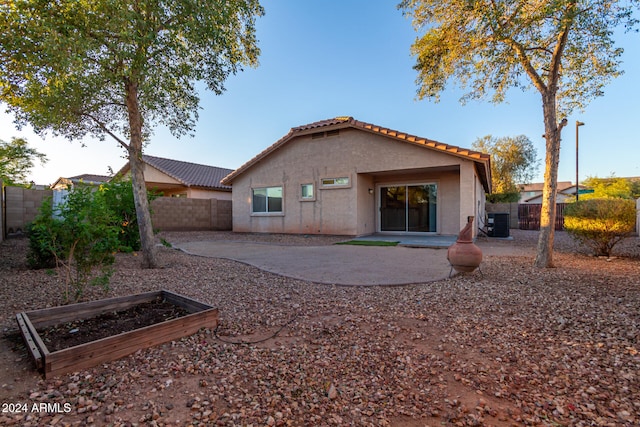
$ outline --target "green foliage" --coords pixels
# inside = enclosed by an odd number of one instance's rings
[[[56,266],[56,259],[55,254],[63,252],[57,237],[61,226],[61,221],[53,217],[52,198],[49,197],[43,201],[39,209],[39,213],[33,221],[27,225],[27,233],[29,237],[29,250],[27,256],[27,262],[31,268],[52,268]]]
[[[603,94],[603,88],[614,78],[621,74],[620,66],[623,49],[616,47],[613,38],[615,27],[624,26],[627,30],[637,26],[637,1],[613,0],[574,1],[570,0],[542,0],[533,2],[528,0],[402,0],[399,7],[412,18],[414,28],[419,34],[411,49],[416,59],[418,98],[438,101],[448,83],[459,84],[466,92],[460,100],[483,99],[492,94],[491,101],[495,103],[503,102],[510,88],[535,89],[541,95],[546,146],[545,159],[545,193],[550,196],[543,198],[538,247],[534,264],[538,267],[552,267],[554,208],[556,202],[557,178],[562,128],[568,123],[566,117],[575,109],[584,109],[591,100]]]
[[[129,134],[129,126],[127,84],[134,90],[145,127],[162,123],[178,136],[194,129],[199,100],[194,81],[204,81],[209,89],[219,94],[224,90],[224,81],[244,65],[255,66],[259,52],[255,35],[255,17],[262,15],[263,11],[257,0],[183,0],[175,2],[116,0],[60,0],[56,1],[18,0],[3,8],[0,23],[0,100],[5,101],[19,122],[32,124],[36,131],[50,130],[74,139],[89,133],[99,137]],[[145,135],[149,136],[149,129],[143,129]]]
[[[593,198],[615,198],[630,199],[634,198],[634,189],[633,182],[628,179],[611,176],[613,177],[606,178],[588,177],[582,184],[587,187],[592,188],[595,192],[582,195],[579,198],[585,200]]]
[[[631,180],[631,198],[636,199],[640,198],[640,180]]]
[[[103,192],[94,192],[90,187],[77,187],[68,193],[66,200],[53,211],[50,199],[43,204],[38,215],[29,228],[30,248],[28,260],[32,267],[50,267],[54,265],[65,284],[65,298],[70,299],[73,290],[73,296],[76,300],[81,297],[87,284],[102,286],[107,289],[112,270],[111,266],[115,260],[114,254],[119,245],[118,236],[120,230],[117,219],[109,208]]]
[[[487,196],[487,201],[490,203],[517,203],[520,199],[520,192],[510,192],[508,193],[493,193]]]
[[[139,251],[141,246],[140,235],[137,220],[132,184],[130,180],[115,180],[101,185],[99,190],[107,205],[116,220],[116,224],[120,229],[118,234],[119,246],[119,250],[123,252]],[[154,200],[158,195],[154,192],[147,192],[149,202]]]
[[[39,160],[41,164],[45,164],[48,160],[46,156],[34,149],[29,147],[27,141],[22,138],[14,138],[8,143],[0,140],[0,179],[7,185],[12,185],[25,184],[29,172],[34,166],[34,161]]]
[[[478,139],[471,145],[474,150],[486,153],[491,156],[492,191],[498,194],[504,194],[508,197],[514,193],[518,193],[518,188],[517,184],[529,182],[536,173],[539,163],[536,150],[532,142],[526,136],[522,135],[514,137],[504,137],[498,138],[488,135]]]
[[[18,125],[30,124],[37,133],[51,132],[76,141],[89,134],[100,139],[111,136],[126,150],[131,165],[144,265],[156,267],[152,228],[142,170],[142,151],[155,126],[164,125],[177,137],[193,132],[198,116],[199,96],[195,82],[202,82],[217,95],[223,92],[226,79],[246,66],[257,66],[259,51],[255,34],[255,19],[264,13],[258,0],[181,0],[177,1],[121,0],[16,0],[0,7],[0,101],[6,103]]]
[[[592,249],[596,256],[610,256],[614,246],[621,241],[635,232],[636,212],[635,201],[616,198],[606,198],[602,199],[594,199],[582,200],[566,205],[564,212],[564,228],[573,238]]]
[[[462,100],[482,99],[493,93],[492,102],[502,102],[510,88],[534,88],[543,94],[554,95],[558,89],[558,109],[568,116],[574,108],[582,108],[591,100],[603,94],[603,88],[611,79],[621,75],[619,68],[623,49],[615,47],[612,29],[619,25],[634,26],[637,22],[633,15],[636,6],[631,2],[611,0],[594,0],[587,2],[544,0],[533,2],[526,0],[471,1],[467,0],[403,0],[399,6],[410,16],[417,31],[424,32],[411,47],[417,60],[414,68],[418,71],[418,97],[437,99],[450,81],[468,89]]]

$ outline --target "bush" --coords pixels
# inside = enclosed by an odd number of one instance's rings
[[[112,272],[111,267],[115,259],[114,254],[119,245],[118,236],[120,230],[117,219],[109,207],[101,191],[94,192],[88,187],[77,187],[68,193],[66,201],[57,207],[57,212],[53,210],[51,200],[47,200],[42,206],[38,215],[29,227],[30,250],[28,256],[29,264],[34,267],[48,267],[55,266],[65,283],[65,298],[69,299],[73,287],[76,301],[82,296],[86,284],[99,285],[107,289]]]
[[[591,248],[596,256],[611,256],[612,249],[618,243],[635,232],[636,210],[634,201],[626,199],[606,198],[583,200],[566,205],[564,212],[564,223],[565,229],[574,239]]]
[[[140,250],[141,245],[134,200],[132,184],[130,180],[123,180],[121,181],[114,181],[101,185],[99,190],[107,205],[114,215],[116,219],[115,225],[119,227],[118,239],[120,243],[119,251],[128,252]],[[149,203],[158,196],[152,192],[148,192],[148,197]]]
[[[520,201],[520,193],[516,191],[517,192],[499,193],[494,193],[487,195],[487,201],[490,203],[514,203]]]
[[[56,266],[56,259],[54,254],[59,253],[61,249],[54,236],[59,233],[60,221],[53,218],[52,199],[48,198],[43,201],[39,209],[39,214],[32,223],[28,224],[26,230],[29,237],[29,250],[27,256],[27,261],[29,266],[34,269],[45,268],[52,268]]]

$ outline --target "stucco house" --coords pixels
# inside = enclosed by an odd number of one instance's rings
[[[345,235],[358,236],[379,233],[426,233],[446,235],[455,235],[466,225],[468,216],[485,217],[485,193],[491,192],[490,157],[486,154],[446,144],[356,120],[352,117],[338,117],[293,128],[283,137],[223,179],[222,184],[232,186],[233,231],[248,232]]]
[[[143,154],[143,161],[145,165],[144,178],[147,189],[161,192],[165,197],[181,197],[203,199],[231,200],[231,187],[220,183],[221,179],[228,175],[233,170],[224,168],[193,163],[158,157]],[[127,163],[115,176],[125,176],[129,174],[129,164]]]
[[[543,191],[544,183],[533,183],[529,184],[523,184],[519,185],[520,193],[520,197],[519,204],[541,204]],[[563,203],[575,201],[576,185],[568,181],[562,181],[557,183],[556,200],[557,203]],[[588,188],[582,185],[578,185],[578,191],[582,194],[589,192]]]
[[[90,174],[83,174],[81,175],[75,176],[67,178],[61,177],[53,184],[49,187],[53,190],[66,190],[70,187],[72,188],[78,185],[98,186],[107,182],[112,178],[109,176]]]

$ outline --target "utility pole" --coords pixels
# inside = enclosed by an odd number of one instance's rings
[[[579,199],[579,172],[578,174],[579,168],[579,159],[578,155],[579,151],[579,127],[584,125],[585,123],[584,122],[576,121],[576,188],[575,197],[577,202]]]

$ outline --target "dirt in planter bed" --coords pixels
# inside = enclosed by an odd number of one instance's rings
[[[124,310],[105,313],[95,317],[51,326],[46,328],[37,329],[38,333],[50,352],[53,352],[141,328],[177,318],[190,314],[186,309],[158,298],[153,301],[139,304]]]

